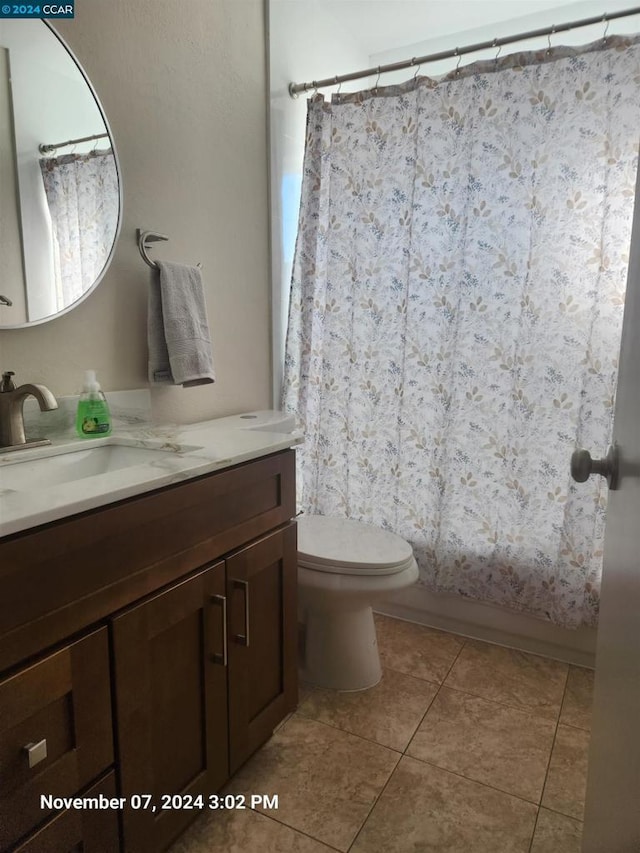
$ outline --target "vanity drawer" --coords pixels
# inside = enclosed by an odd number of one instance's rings
[[[13,853],[89,853],[116,853],[120,850],[118,810],[110,809],[66,810],[58,814],[44,826],[23,842],[13,849]],[[108,775],[82,794],[84,798],[97,798],[101,796],[110,799],[116,797],[115,771],[111,771]]]
[[[0,671],[82,630],[101,619],[289,521],[295,514],[295,454],[288,450],[59,521],[24,534],[16,534],[0,540]]]
[[[107,628],[101,628],[0,682],[0,848],[5,850],[44,821],[53,810],[41,807],[40,795],[73,796],[113,763],[113,749],[108,639]]]

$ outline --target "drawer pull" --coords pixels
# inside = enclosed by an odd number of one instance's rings
[[[235,634],[235,640],[242,645],[249,648],[249,626],[250,622],[249,609],[249,584],[247,581],[239,580],[234,580],[233,583],[235,587],[243,590],[244,598],[244,634]]]
[[[221,663],[223,667],[227,667],[228,659],[227,636],[227,601],[226,596],[216,594],[211,596],[211,603],[221,604],[222,608],[222,654],[218,653],[213,653],[211,657],[215,663]]]
[[[45,738],[37,742],[27,744],[24,748],[27,754],[30,768],[32,768],[48,757],[47,756],[47,743]]]

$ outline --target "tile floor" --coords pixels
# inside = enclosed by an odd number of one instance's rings
[[[580,853],[593,675],[592,671],[381,616],[376,617],[383,672],[382,683],[367,692],[341,693],[301,685],[299,707],[227,785],[225,793],[279,795],[279,808],[204,814],[171,849],[171,853],[328,853],[416,853]]]

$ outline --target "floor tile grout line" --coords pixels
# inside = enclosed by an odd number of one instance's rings
[[[274,822],[306,837],[313,841],[323,845],[329,849],[338,853],[344,853],[341,849],[306,832],[290,825],[284,821],[278,819],[258,809],[251,807],[254,812],[261,815]]]
[[[307,701],[306,699],[299,703],[294,713],[299,713],[306,718],[318,722],[322,723],[336,729],[360,738],[370,743],[382,746],[404,755],[417,731],[436,698],[443,684],[437,682],[421,678],[402,671],[389,666],[383,666],[383,677],[385,669],[417,680],[423,683],[429,684],[436,688],[434,695],[429,702],[427,707],[416,726],[413,730],[405,747],[401,751],[395,748],[371,739],[364,736],[343,728],[341,726],[323,721],[309,715],[301,710],[303,704]],[[338,694],[341,691],[333,691]],[[461,648],[455,657],[460,653]],[[320,688],[326,690],[329,688]],[[316,689],[311,686],[312,690]]]
[[[553,722],[559,722],[560,711],[557,712],[557,716],[553,716],[536,713],[536,709],[529,707],[512,704],[472,692],[471,690],[450,686],[443,683],[440,687],[444,687],[449,690],[457,692],[493,703],[507,709],[519,711],[523,713],[528,714],[537,718]]]
[[[416,733],[422,724],[425,718],[436,699],[447,678],[454,666],[459,656],[467,643],[467,638],[460,638],[462,641],[460,647],[441,682],[435,682],[424,679],[420,679],[437,686],[437,689],[427,708],[419,721],[402,753],[404,755],[406,755],[406,751],[409,747]],[[400,670],[396,670],[392,667],[387,667],[383,666],[383,672],[385,668],[392,669],[397,672],[401,672]],[[411,675],[408,673],[401,673],[407,675]],[[420,676],[410,676],[418,678]],[[459,635],[453,635],[457,638]]]
[[[458,659],[462,652],[465,648],[468,642],[468,638],[463,638],[462,644],[442,681],[441,686],[445,684],[446,681],[458,660]]]
[[[460,655],[468,643],[478,642],[484,644],[519,652],[526,655],[530,655],[561,664],[566,665],[567,669],[565,676],[565,682],[563,688],[563,698],[560,703],[562,707],[568,681],[569,670],[573,666],[577,668],[584,668],[566,661],[531,652],[526,652],[513,647],[505,646],[495,643],[491,643],[487,641],[461,635],[428,626],[420,626],[432,631],[439,631],[450,635],[462,643],[456,654],[454,659],[441,682],[435,681],[405,672],[387,664],[383,666],[383,669],[389,669],[402,674],[438,685],[438,688],[445,686],[451,689],[457,689],[446,684],[446,681],[455,665]],[[515,706],[493,699],[488,701],[495,701],[499,704],[509,707],[513,707],[519,710],[527,710],[526,708],[522,708]],[[471,695],[475,695],[486,699],[487,697],[472,693],[471,691],[461,690]],[[392,620],[394,617],[385,616],[386,619]],[[560,716],[561,707],[557,715]],[[546,719],[552,719],[550,716]],[[577,725],[576,728],[581,728]]]
[[[540,796],[540,801],[534,825],[533,832],[529,848],[529,853],[531,852],[536,831],[544,794],[548,780],[551,763],[556,742],[562,709],[566,695],[569,675],[569,669],[568,667],[566,673],[562,699],[560,705],[560,710],[556,721],[554,734],[546,770]]]
[[[558,718],[560,722],[567,697],[567,692],[569,680],[569,671],[568,669],[563,692],[562,701],[561,701],[559,717]]]
[[[542,806],[541,804],[540,808],[553,813],[557,815],[568,819],[578,823],[583,826],[585,820],[575,817],[575,815],[570,815],[557,809],[558,808],[552,808],[548,806]]]
[[[438,687],[428,706],[410,737],[403,751],[403,755],[406,755],[409,748],[418,731],[425,719],[439,694],[442,685],[438,685]]]
[[[444,683],[455,663],[455,660],[444,679],[441,683],[431,680],[422,678],[387,665],[382,668],[398,673],[434,685],[437,689],[437,695],[442,687],[492,702],[503,707],[528,713],[540,719],[545,719],[556,722],[561,714],[559,709],[556,717],[549,716],[536,713],[536,709],[529,707],[512,704],[472,692],[471,690],[458,687],[453,687]],[[579,726],[572,725],[572,727],[585,731],[591,731]],[[566,726],[571,724],[562,723]]]
[[[566,703],[569,675],[572,664],[565,661],[557,661],[567,665],[562,692],[562,698],[555,714],[551,716],[539,714],[539,709],[526,706],[511,704],[446,684],[447,680],[468,643],[473,639],[461,635],[451,634],[461,643],[441,682],[436,681],[397,669],[393,666],[385,665],[384,669],[433,685],[435,692],[402,752],[397,749],[346,729],[339,725],[317,719],[301,710],[302,702],[295,711],[302,717],[346,734],[370,744],[380,746],[393,752],[398,756],[394,767],[385,783],[374,800],[348,848],[352,850],[371,816],[377,804],[387,789],[401,762],[402,757],[412,758],[487,789],[509,796],[534,807],[536,812],[529,848],[529,852],[534,841],[542,799],[547,782],[553,753],[560,724],[579,731],[590,731],[580,726],[569,723],[561,723],[561,716]],[[538,802],[504,790],[486,782],[471,778],[453,770],[407,754],[416,733],[424,721],[443,687],[529,715],[541,720],[548,720],[554,727],[552,742]],[[547,810],[582,824],[580,819],[553,808],[543,807]],[[321,839],[313,839],[325,844]],[[547,659],[545,655],[537,656]],[[314,689],[310,684],[312,694]]]
[[[527,656],[538,658],[575,668],[581,670],[586,670],[595,673],[595,666],[579,663],[539,652],[522,649],[515,645],[510,645],[500,642],[470,635],[460,634],[452,630],[434,626],[419,622],[414,622],[406,618],[373,612],[374,614],[387,620],[407,624],[433,632],[443,634],[454,638],[464,644],[475,643],[500,648]]]
[[[383,749],[387,749],[401,756],[405,753],[400,749],[396,749],[395,746],[389,746],[385,743],[382,743],[378,740],[372,740],[364,735],[360,735],[335,725],[324,720],[319,720],[314,717],[310,717],[300,711],[300,716],[307,720],[311,720],[312,723],[316,723],[338,732],[355,737],[367,743],[373,744],[373,746],[379,746]],[[293,713],[297,714],[298,710]]]
[[[429,705],[411,736],[408,743],[403,751],[403,755],[407,755],[407,751],[411,745],[418,731],[422,725],[436,700],[442,688],[442,684],[440,684]]]
[[[513,706],[502,703],[456,688],[446,687],[444,684],[438,685],[430,681],[437,689],[417,724],[413,730],[406,745],[403,749],[399,749],[343,727],[339,724],[319,719],[302,709],[302,704],[298,706],[294,714],[299,714],[306,719],[316,722],[347,734],[361,739],[366,742],[391,750],[402,755],[408,755],[407,751],[409,748],[416,734],[432,707],[442,688],[456,692],[499,705],[509,710],[514,710],[522,713],[557,725],[557,719],[547,716],[536,714],[526,709]],[[473,781],[480,781],[465,776],[462,774],[456,774]],[[445,770],[450,770],[448,768],[433,764]],[[410,755],[408,756],[419,760],[424,760]],[[425,760],[425,763],[432,763]],[[481,781],[480,784],[486,784]],[[502,790],[497,787],[496,790]],[[506,791],[503,793],[512,793]],[[528,800],[526,802],[534,802]],[[488,787],[494,787],[489,785]]]
[[[518,708],[493,700],[488,700],[482,696],[452,687],[445,688],[488,701],[493,701],[498,704],[511,710],[519,710],[526,714],[530,714],[538,719],[547,720],[554,723],[554,732],[546,768],[544,779],[540,791],[540,796],[538,801],[528,799],[522,796],[495,786],[483,781],[465,775],[449,768],[407,753],[412,741],[440,692],[441,688],[446,686],[444,682],[436,686],[434,682],[429,682],[438,688],[428,707],[414,731],[405,748],[399,753],[400,757],[387,781],[374,801],[368,813],[349,848],[349,851],[356,840],[370,816],[378,801],[384,792],[392,777],[398,767],[401,758],[406,757],[431,766],[464,780],[490,789],[507,796],[513,797],[536,808],[536,816],[529,846],[530,851],[535,836],[535,832],[541,808],[547,808],[546,806],[542,806],[542,798],[544,794],[544,789],[546,785],[558,728],[560,724],[560,718],[561,710],[563,706],[568,682],[568,669],[567,671],[563,692],[563,697],[556,718],[548,717],[544,717],[534,714],[526,709]],[[326,726],[356,737],[368,743],[374,744],[398,753],[396,749],[387,745],[341,728],[338,726],[318,720],[312,717],[307,718]],[[548,810],[581,823],[580,819],[555,809],[548,808]],[[576,726],[569,726],[580,731],[586,731]],[[451,665],[449,671],[453,668],[455,661]],[[385,667],[389,670],[393,667]],[[457,655],[463,650],[461,648]],[[405,675],[408,673],[401,673]]]
[[[398,759],[387,780],[374,800],[367,814],[356,833],[348,849],[347,853],[352,850],[352,849],[365,826],[379,800],[388,786],[401,761],[404,756],[400,752]]]
[[[436,684],[437,689],[427,708],[419,721],[402,753],[404,756],[418,730],[429,712],[448,676],[457,661],[459,656],[466,645],[467,641],[465,637],[462,641],[462,643],[441,682],[427,682],[429,683]]]
[[[388,664],[382,664],[383,673],[385,669],[403,675],[404,675],[426,683],[432,684],[438,687],[442,685],[437,680],[425,678],[421,677],[422,676],[412,674],[396,668]]]
[[[489,784],[470,777],[430,761],[426,761],[413,755],[406,755],[406,753],[399,753],[398,761],[389,775],[389,777],[380,790],[367,814],[347,849],[348,853],[356,842],[366,823],[369,819],[376,805],[391,781],[392,777],[400,765],[400,760],[405,757],[410,758],[445,772],[464,780],[494,791],[499,794],[504,794],[509,797],[513,797],[518,800],[536,808],[536,818],[533,829],[529,846],[529,852],[534,841],[536,828],[541,808],[545,810],[574,821],[582,826],[584,825],[584,821],[579,818],[561,811],[556,808],[551,808],[527,799],[511,791],[507,791]],[[324,845],[337,853],[342,853],[339,847],[333,845],[290,824],[256,808],[251,808],[251,810],[293,831],[301,834],[312,840]],[[369,743],[375,743],[375,741],[366,741]],[[367,740],[365,737],[360,739]],[[358,734],[354,737],[360,737]]]
[[[350,850],[361,830],[368,819],[374,807],[382,793],[386,788],[402,757],[403,753],[392,748],[358,735],[351,733],[330,724],[302,715],[304,719],[306,719],[350,736],[392,752],[396,755],[396,762],[387,780],[374,800],[371,806],[352,841],[346,850]],[[344,853],[340,849],[319,838],[309,835],[301,830],[258,809],[253,809],[256,813],[261,814],[297,832],[300,832],[318,843],[324,844],[339,853]],[[288,723],[292,717],[298,714],[298,709],[291,714],[286,722]],[[287,723],[283,723],[282,728]]]
[[[393,752],[397,757],[396,762],[387,780],[374,800],[366,816],[363,820],[348,848],[350,850],[372,812],[378,800],[386,788],[398,765],[403,756],[402,752],[386,746],[375,741],[372,741],[362,736],[351,733],[330,724],[302,715],[303,718],[351,736],[360,740]],[[296,831],[301,832],[295,827],[291,826],[283,821],[279,821],[275,818],[270,818]],[[326,844],[326,842],[312,836],[307,836],[320,843]],[[299,710],[295,710],[289,719],[297,714]],[[339,849],[337,853],[343,853]],[[260,811],[259,814],[265,814]],[[329,845],[334,849],[338,849]]]
[[[439,688],[442,685],[437,680],[424,678],[404,671],[388,665],[381,665],[383,677],[386,670],[424,684],[429,684]],[[346,690],[339,690],[334,688],[318,687],[305,683],[305,688],[309,690],[310,694],[316,693],[322,691],[337,694],[342,693],[352,695],[363,694],[378,687],[382,680],[371,687],[360,690],[352,691]]]
[[[539,801],[529,800],[521,796],[510,791],[506,791],[488,783],[471,777],[450,768],[419,757],[411,754],[406,751],[410,748],[418,730],[424,721],[440,693],[440,688],[430,704],[429,708],[425,713],[418,727],[415,731],[405,749],[403,755],[429,765],[453,774],[469,781],[473,782],[517,798],[534,805],[539,808],[543,793],[548,771],[548,763],[543,782],[540,789]],[[557,729],[557,722],[549,718],[537,717],[535,719],[546,720],[555,724]],[[553,749],[553,745],[555,741],[555,730],[549,753],[549,761]],[[464,693],[464,691],[457,691],[476,698],[483,698],[472,694]],[[511,710],[518,710],[508,706],[501,706]],[[444,688],[450,690],[454,690],[454,688]]]
[[[563,689],[563,699],[555,717],[536,713],[537,709],[503,702],[474,693],[468,690],[464,690],[457,687],[451,687],[445,684],[446,679],[453,668],[458,657],[462,651],[465,644],[463,643],[449,669],[442,683],[438,683],[417,677],[388,666],[383,667],[383,671],[387,669],[412,678],[417,678],[421,681],[426,683],[433,684],[437,689],[433,697],[430,701],[420,720],[414,729],[404,749],[400,750],[376,740],[367,737],[354,732],[339,725],[320,720],[302,710],[302,706],[306,700],[297,707],[296,712],[309,719],[322,723],[340,731],[359,737],[368,742],[379,745],[397,752],[406,755],[413,739],[432,707],[442,688],[474,697],[484,701],[491,702],[502,707],[529,715],[541,720],[546,720],[553,723],[557,726],[564,698],[564,694],[566,687],[567,676],[565,676],[565,686]],[[578,727],[574,727],[580,730],[584,730]],[[554,732],[554,742],[555,740],[555,730]]]
[[[396,753],[400,757],[391,775],[396,771],[400,758],[406,757],[420,762],[444,771],[470,782],[477,784],[515,798],[538,808],[540,807],[540,803],[509,791],[497,787],[486,782],[471,778],[459,772],[427,760],[411,755],[407,754],[406,750],[408,749],[413,738],[412,736],[406,748],[401,752],[393,748],[372,740],[361,735],[350,732],[332,724],[301,714],[304,718],[352,736],[371,744],[384,748]],[[387,786],[391,777],[390,775],[389,779],[374,802],[372,809],[384,790]],[[541,788],[540,801],[544,790],[544,781]],[[429,706],[430,708],[439,692],[439,689]],[[427,710],[423,716],[421,723],[428,712]],[[547,773],[545,773],[545,783],[548,770],[548,761],[547,766]],[[550,753],[550,756],[553,748],[553,742]],[[555,732],[554,734],[554,743],[555,741]],[[365,820],[368,819],[369,814]],[[361,827],[364,826],[364,822]]]
[[[591,727],[587,728],[566,722],[559,718],[558,723],[566,728],[570,728],[574,730],[584,732],[591,735]]]
[[[535,801],[514,793],[497,787],[487,782],[482,781],[466,776],[460,772],[434,763],[434,762],[425,760],[409,754],[405,754],[402,756],[411,759],[451,774],[466,781],[473,783],[519,800],[538,809],[541,805]]]

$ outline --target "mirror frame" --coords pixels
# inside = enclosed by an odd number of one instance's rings
[[[103,107],[98,97],[95,89],[83,67],[65,40],[54,28],[47,19],[40,19],[41,23],[45,25],[53,36],[59,41],[80,73],[92,95],[109,137],[111,149],[113,153],[118,181],[118,218],[111,248],[100,273],[93,284],[77,299],[71,304],[54,314],[33,320],[15,324],[0,324],[0,332],[11,330],[34,327],[57,319],[67,314],[81,304],[97,288],[109,269],[113,260],[122,227],[123,217],[123,201],[124,203],[122,173],[112,131]]]

